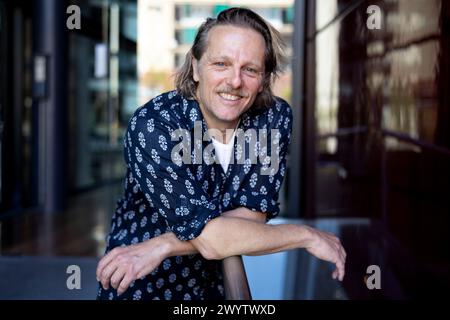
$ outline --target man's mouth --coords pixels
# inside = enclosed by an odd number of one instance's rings
[[[240,95],[235,95],[227,93],[222,93],[222,92],[218,94],[223,98],[223,99],[231,101],[236,101],[242,98]]]

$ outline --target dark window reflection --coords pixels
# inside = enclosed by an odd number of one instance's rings
[[[321,0],[308,2],[306,93],[306,110],[314,114],[313,138],[306,149],[315,154],[308,168],[315,171],[307,185],[315,186],[313,195],[306,200],[312,202],[307,217],[366,217],[378,219],[411,257],[417,268],[430,274],[430,278],[450,285],[448,273],[450,241],[448,230],[450,223],[449,201],[450,189],[450,38],[450,4],[446,1],[399,0],[395,1],[368,1]],[[381,30],[369,30],[366,25],[368,5],[377,5],[381,8],[383,20]]]

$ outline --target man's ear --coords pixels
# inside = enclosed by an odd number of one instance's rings
[[[198,65],[198,60],[194,58],[192,58],[193,77],[193,78],[195,82],[199,82]]]

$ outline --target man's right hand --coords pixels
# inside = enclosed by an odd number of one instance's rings
[[[342,245],[340,240],[335,235],[331,233],[318,230],[310,227],[306,227],[310,234],[310,239],[309,243],[305,248],[309,253],[320,259],[334,263],[336,267],[332,274],[332,279],[338,279],[342,282],[345,275],[345,264],[347,255]]]
[[[97,279],[102,285],[105,290],[111,285],[116,290],[118,295],[122,294],[130,286],[131,282],[147,275],[157,268],[162,261],[169,256],[167,255],[169,243],[166,240],[166,233],[162,236],[150,239],[143,242],[126,246],[117,247],[112,250],[103,257],[98,264],[96,274]]]

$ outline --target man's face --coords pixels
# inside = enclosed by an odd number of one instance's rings
[[[264,62],[265,42],[263,36],[251,29],[232,26],[217,26],[209,30],[207,48],[200,60],[193,59],[193,68],[194,80],[198,82],[197,97],[204,117],[209,127],[221,129],[226,128],[234,128],[239,120],[240,115],[251,107],[258,93],[262,91],[262,87],[264,71]]]

